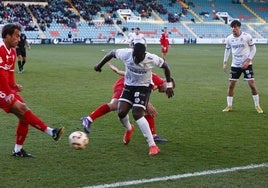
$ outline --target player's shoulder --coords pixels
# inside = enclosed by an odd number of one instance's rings
[[[133,49],[131,48],[119,48],[121,49],[116,49],[115,52],[116,57],[121,57],[126,58],[130,56],[133,51]]]
[[[251,34],[250,34],[246,32],[242,32],[241,35],[242,37],[251,38],[252,38]]]

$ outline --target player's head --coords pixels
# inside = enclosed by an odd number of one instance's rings
[[[133,48],[133,59],[135,63],[135,64],[139,64],[142,60],[143,61],[145,57],[145,53],[146,49],[145,45],[141,43],[136,43]]]
[[[231,28],[236,27],[241,27],[241,22],[238,20],[233,20],[230,25]]]
[[[135,33],[138,35],[140,31],[140,28],[138,27],[135,28]]]
[[[240,30],[241,24],[241,22],[237,20],[233,20],[230,25],[230,26],[232,29],[232,31],[235,36],[239,36],[241,32]]]
[[[16,47],[19,41],[20,41],[21,29],[21,25],[17,24],[8,24],[4,26],[3,25],[2,32],[2,37],[5,44],[7,48]]]

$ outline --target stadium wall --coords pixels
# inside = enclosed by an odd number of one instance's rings
[[[111,44],[126,44],[126,42],[121,38],[97,39],[99,38],[71,38],[73,39],[65,38],[57,38],[53,39],[28,39],[31,45],[32,44],[55,44],[53,45],[62,44]],[[197,39],[192,41],[191,39],[175,38],[171,38],[170,40],[170,44],[225,44],[225,38],[207,38]],[[148,44],[159,44],[159,39],[155,38],[146,38]],[[268,44],[268,40],[266,39],[253,39],[256,44]]]

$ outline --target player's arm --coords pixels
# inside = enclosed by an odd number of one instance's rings
[[[147,47],[147,42],[144,36],[143,38],[145,47]]]
[[[2,96],[3,94],[3,96],[7,103],[11,104],[14,98],[14,91],[12,91],[12,89],[9,84],[8,76],[6,71],[0,68],[0,73],[1,87],[2,92],[1,90],[0,92]]]
[[[113,50],[111,51],[104,56],[99,63],[94,66],[94,70],[99,72],[103,71],[100,69],[109,61],[113,58],[116,58],[115,54],[115,50]]]
[[[227,68],[227,61],[228,61],[231,50],[230,48],[226,48],[224,54],[223,67],[223,71],[226,72]]]
[[[242,66],[243,69],[247,69],[247,68],[251,62],[254,57],[256,53],[256,47],[257,46],[253,45],[251,46],[250,47],[250,53],[248,57],[243,64],[243,68]]]
[[[166,79],[166,83],[167,81],[166,85],[167,89],[166,87],[166,94],[168,97],[169,98],[173,97],[174,96],[173,85],[170,74],[170,70],[167,63],[165,61],[161,67],[163,70],[164,68],[164,72]]]
[[[113,71],[117,74],[121,76],[125,76],[125,71],[120,70],[115,66],[114,65],[109,63],[109,65],[112,71]]]
[[[29,50],[31,48],[30,44],[27,39],[25,41],[26,45],[28,48]]]

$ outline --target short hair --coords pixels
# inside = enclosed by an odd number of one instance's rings
[[[132,31],[136,29],[132,28],[131,28]]]
[[[140,28],[138,27],[136,27],[136,30],[140,30]]]
[[[145,53],[146,49],[145,45],[141,43],[138,43],[134,44],[133,50],[134,48],[134,53],[143,53],[141,54]]]
[[[6,38],[7,35],[13,35],[13,34],[16,29],[20,31],[21,31],[21,25],[19,24],[9,23],[11,24],[7,24],[3,26],[2,31],[2,37],[3,39]]]
[[[241,22],[237,20],[233,20],[230,25],[232,27],[238,26],[239,28],[241,26]]]

